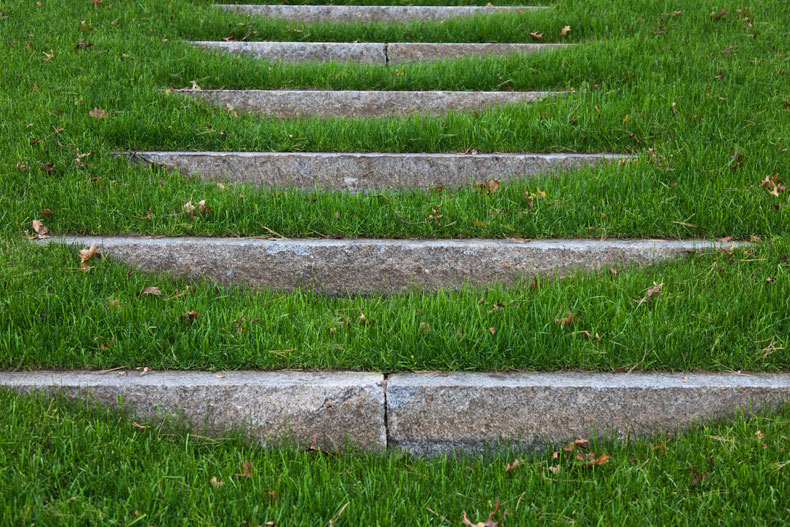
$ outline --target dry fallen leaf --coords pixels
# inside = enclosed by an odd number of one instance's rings
[[[79,253],[81,261],[80,262],[80,269],[84,271],[88,271],[93,268],[86,263],[91,260],[98,251],[98,246],[94,244],[87,249],[80,250]]]
[[[723,9],[719,12],[711,12],[710,16],[715,20],[720,20],[725,16],[726,16],[729,11],[729,9],[724,8],[726,9]]]
[[[201,315],[196,311],[195,310],[191,310],[186,313],[186,314],[181,316],[182,321],[184,321],[190,323],[194,322],[196,319],[200,318]]]
[[[565,447],[564,445],[563,450],[570,452],[574,452],[578,448],[582,449],[586,449],[588,445],[589,441],[583,438],[579,438],[569,442]]]
[[[494,521],[494,516],[498,513],[500,506],[500,501],[498,498],[494,510],[490,512],[488,517],[486,521],[476,522],[478,523],[472,523],[468,518],[465,511],[462,511],[463,513],[462,521],[463,525],[473,527],[498,527],[499,524],[509,512],[507,509],[504,510],[501,517],[498,520]]]
[[[508,463],[505,470],[507,472],[509,472],[513,470],[524,463],[524,460],[514,459],[512,463]]]
[[[157,286],[149,286],[144,289],[139,295],[152,295],[159,296],[162,294],[160,290]]]
[[[533,39],[538,40],[542,40],[543,36],[543,33],[531,32],[530,35]]]
[[[134,421],[131,423],[133,427],[137,429],[142,430],[150,429],[151,427],[148,425],[142,425],[137,423],[137,422]]]
[[[114,308],[120,307],[119,306],[119,299],[115,298],[110,298],[108,301],[108,303],[109,307]]]
[[[102,119],[107,118],[110,116],[109,115],[104,109],[100,108],[93,108],[93,109],[89,111],[89,115],[93,118],[96,119]]]
[[[601,466],[609,462],[610,456],[604,453],[599,456],[591,461],[582,466],[584,468],[595,466]]]
[[[559,323],[563,326],[572,324],[574,321],[574,317],[571,311],[568,311],[568,315],[566,317],[562,318],[555,318],[555,323]]]
[[[216,476],[212,476],[210,480],[210,484],[215,487],[218,488],[224,486],[224,482],[220,480],[217,479]]]
[[[191,201],[187,201],[181,208],[182,212],[188,216],[192,216],[197,209],[197,207],[193,205]]]
[[[646,291],[646,298],[649,299],[654,295],[658,296],[664,293],[660,290],[664,283],[657,284],[654,281],[654,287],[650,288]]]
[[[234,475],[237,477],[244,477],[251,478],[252,476],[253,464],[247,460],[245,460],[242,465],[242,472]]]
[[[41,239],[48,238],[48,230],[41,220],[32,220],[32,227],[35,234],[35,238]]]
[[[560,36],[566,36],[571,30],[571,26],[567,25],[563,27],[560,32]]]

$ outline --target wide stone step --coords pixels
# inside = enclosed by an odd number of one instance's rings
[[[171,92],[201,99],[235,110],[255,112],[260,115],[282,118],[327,116],[350,117],[387,117],[420,114],[441,115],[449,112],[488,108],[499,105],[523,103],[558,94],[554,92],[535,91],[521,92],[492,91],[488,92],[462,91],[363,91],[347,90],[343,91],[323,90],[202,90],[180,89]]]
[[[515,179],[569,169],[624,157],[616,154],[525,154],[503,153],[494,154],[400,153],[311,153],[289,152],[201,152],[146,151],[124,153],[129,158],[178,169],[201,177],[204,181],[242,183],[267,187],[294,188],[305,190],[322,189],[348,191],[445,187],[452,190],[470,183],[481,183],[494,179],[502,180]]]
[[[146,271],[162,271],[192,279],[208,279],[260,288],[283,290],[306,288],[329,294],[362,293],[394,293],[415,288],[430,290],[496,283],[513,284],[531,280],[534,275],[564,275],[577,270],[590,270],[635,264],[649,264],[681,256],[691,251],[711,249],[717,245],[713,242],[698,240],[543,240],[536,241],[496,240],[287,239],[177,237],[173,238],[67,236],[43,240],[43,243],[60,242],[80,246],[98,245],[100,253],[135,265]]]
[[[121,404],[130,417],[155,422],[166,418],[197,433],[219,435],[231,429],[244,429],[250,437],[272,445],[285,438],[301,444],[331,449],[343,447],[347,440],[367,449],[402,449],[420,455],[462,450],[487,450],[513,445],[531,447],[596,436],[625,439],[682,429],[698,422],[730,416],[738,410],[755,411],[764,407],[776,407],[790,399],[790,374],[640,373],[429,373],[384,375],[380,373],[283,371],[279,372],[154,372],[140,369],[127,371],[68,371],[0,372],[0,387],[26,393],[57,392],[77,401],[87,399],[114,408]]]
[[[396,22],[416,20],[443,20],[451,18],[510,12],[522,12],[543,9],[547,6],[382,6],[332,5],[261,5],[239,4],[215,4],[214,7],[270,18],[308,22]]]
[[[385,65],[414,61],[428,61],[466,57],[477,57],[493,55],[528,54],[572,45],[555,43],[538,44],[534,43],[358,43],[336,42],[286,42],[192,41],[191,44],[210,50],[217,50],[228,53],[245,55],[260,59],[287,62],[326,62],[335,61]]]

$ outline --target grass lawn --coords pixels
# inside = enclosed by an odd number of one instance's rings
[[[738,13],[717,1],[564,1],[545,11],[491,15],[483,18],[401,24],[307,24],[267,20],[211,8],[203,1],[57,2],[42,0],[0,6],[0,259],[0,368],[148,366],[154,368],[345,368],[393,371],[420,369],[636,369],[788,370],[790,321],[787,255],[790,244],[790,195],[781,183],[762,183],[767,176],[787,180],[790,170],[790,14],[781,0],[762,2]],[[273,231],[289,237],[521,237],[762,238],[748,250],[702,255],[648,269],[629,269],[507,288],[496,286],[465,291],[330,299],[311,293],[254,292],[205,284],[188,284],[101,260],[88,272],[79,272],[76,254],[60,248],[31,248],[23,238],[35,219],[43,220],[51,234],[105,234],[267,236]],[[263,190],[233,184],[222,188],[179,173],[119,160],[110,152],[131,149],[318,151],[457,152],[471,151],[620,152],[638,155],[635,163],[602,165],[534,180],[505,183],[492,195],[471,186],[455,191],[378,192],[362,194]],[[205,88],[267,88],[515,90],[565,90],[560,99],[442,117],[276,120],[243,115],[166,93],[167,89],[193,86]],[[384,41],[535,41],[530,32],[543,33],[542,41],[577,43],[577,47],[540,54],[384,67],[337,64],[285,65],[209,53],[182,42],[197,39]],[[206,199],[207,214],[183,215],[181,205]],[[647,290],[660,282],[663,294],[641,303]],[[137,296],[146,286],[160,286],[162,296]],[[530,206],[524,192],[547,194]],[[571,311],[575,325],[555,323]],[[440,205],[443,217],[426,222]],[[361,324],[361,313],[376,323]],[[201,315],[190,323],[189,310]]]
[[[418,459],[396,453],[386,455],[346,451],[334,456],[287,447],[267,450],[234,436],[215,440],[193,435],[166,433],[101,410],[94,411],[42,397],[22,398],[0,392],[0,465],[4,477],[0,478],[0,522],[4,525],[270,525],[461,525],[464,512],[472,523],[484,521],[500,500],[501,506],[495,521],[508,509],[500,527],[539,524],[666,525],[785,525],[790,489],[788,457],[789,409],[711,424],[674,437],[662,436],[626,443],[592,441],[580,454],[610,455],[608,463],[587,468],[559,446],[559,460],[550,451],[469,457]],[[509,472],[505,468],[516,459],[521,463]]]

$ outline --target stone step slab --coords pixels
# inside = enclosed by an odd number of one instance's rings
[[[214,7],[263,17],[312,23],[317,22],[357,22],[361,23],[382,22],[399,22],[417,20],[429,21],[510,12],[526,12],[545,9],[545,6],[384,6],[330,5],[267,5],[233,4],[215,4]]]
[[[204,100],[226,108],[257,113],[262,116],[282,118],[333,117],[400,117],[417,114],[432,115],[443,115],[453,111],[481,110],[495,106],[528,102],[554,95],[559,93],[541,91],[519,92],[431,91],[364,91],[346,90],[342,91],[324,90],[200,90],[183,89],[171,91],[177,94]]]
[[[280,290],[309,289],[328,294],[365,293],[395,293],[416,288],[429,291],[444,288],[458,289],[465,285],[514,284],[530,280],[536,275],[565,275],[571,272],[637,264],[645,265],[682,256],[692,251],[713,249],[717,244],[702,240],[543,240],[531,241],[497,240],[294,239],[224,238],[179,237],[173,238],[64,236],[40,241],[39,243],[64,243],[80,247],[99,246],[99,253],[137,266],[144,271],[161,271],[193,279],[208,279],[225,283]]]
[[[418,455],[498,449],[515,446],[530,448],[596,436],[623,439],[680,430],[696,423],[730,416],[739,410],[753,411],[790,402],[790,374],[658,373],[439,373],[391,374],[350,372],[256,371],[217,372],[183,371],[157,372],[138,370],[0,372],[0,387],[26,393],[57,392],[76,400],[89,399],[104,406],[122,407],[129,416],[151,422],[167,418],[201,434],[220,435],[231,429],[244,429],[250,437],[273,445],[286,438],[301,444],[336,449],[350,441],[365,449],[399,449]]]
[[[323,189],[354,192],[387,189],[398,190],[441,187],[453,189],[472,183],[482,183],[491,179],[508,180],[571,169],[596,163],[624,158],[617,154],[469,154],[419,153],[415,154],[381,153],[219,152],[143,151],[121,154],[131,159],[178,169],[184,172],[197,175],[207,182],[243,183],[265,187],[294,188],[305,190]]]
[[[317,445],[326,448],[343,447],[349,434],[358,445],[378,450],[386,446],[384,376],[377,373],[345,372],[261,372],[244,371],[226,372],[145,372],[132,370],[100,373],[88,371],[42,371],[22,373],[0,373],[0,387],[11,388],[24,392],[40,390],[54,390],[72,399],[90,399],[104,406],[119,407],[122,399],[124,410],[141,419],[170,420],[173,425],[184,426],[200,434],[219,435],[229,430],[242,428],[252,437],[272,445],[286,438],[308,446],[315,440]]]
[[[190,41],[191,44],[210,50],[267,60],[294,63],[311,62],[350,62],[360,64],[374,64],[385,65],[416,61],[428,61],[464,57],[499,56],[513,54],[528,54],[573,45],[554,43],[373,43],[323,42],[283,42],[265,41],[253,42],[231,41]]]
[[[531,446],[599,435],[621,439],[643,436],[656,432],[669,432],[684,428],[695,423],[729,416],[738,409],[755,410],[764,406],[775,406],[790,400],[790,374],[773,375],[630,373],[565,373],[449,373],[392,375],[387,380],[387,422],[388,446],[420,455],[442,453],[458,450],[486,450],[497,444]]]

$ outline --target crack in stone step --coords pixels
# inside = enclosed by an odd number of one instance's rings
[[[561,92],[532,91],[522,92],[492,91],[488,92],[468,91],[401,91],[313,90],[201,90],[179,89],[170,91],[176,94],[204,100],[226,108],[230,106],[239,111],[255,112],[262,116],[269,116],[281,118],[303,118],[332,116],[343,117],[400,117],[417,114],[432,115],[442,115],[452,111],[482,110],[490,107],[523,103],[561,94]]]
[[[550,43],[403,43],[296,42],[286,41],[282,42],[268,41],[253,42],[231,41],[190,41],[189,43],[207,50],[216,50],[228,53],[248,56],[259,59],[286,62],[328,62],[335,61],[384,65],[418,61],[429,61],[467,57],[500,56],[515,54],[527,54],[568,47],[574,44]]]
[[[264,5],[242,4],[213,4],[217,8],[270,18],[299,21],[308,23],[317,22],[356,22],[360,23],[381,22],[393,22],[417,20],[427,21],[508,12],[529,12],[546,9],[546,6],[385,6],[327,5]]]
[[[209,372],[194,371],[142,372],[138,371],[46,371],[0,372],[0,388],[27,393],[54,391],[76,400],[88,399],[105,406],[118,407],[123,400],[123,409],[132,417],[153,421],[170,420],[170,426],[185,426],[198,433],[216,435],[241,427],[250,438],[272,445],[284,439],[335,450],[350,441],[367,450],[402,449],[421,456],[454,451],[492,451],[507,446],[535,447],[595,435],[624,439],[677,430],[699,422],[726,417],[739,410],[754,411],[766,407],[775,407],[790,400],[790,374],[658,373],[422,373],[390,374],[354,372],[258,371]]]
[[[690,252],[715,249],[718,243],[702,240],[439,240],[338,239],[286,239],[177,237],[173,238],[62,236],[33,243],[64,243],[79,246],[99,245],[100,253],[137,266],[145,271],[165,272],[193,279],[210,279],[225,283],[280,290],[309,289],[328,294],[367,293],[394,293],[415,289],[430,291],[445,288],[458,289],[466,285],[516,284],[531,280],[536,275],[562,276],[575,271],[591,271],[614,266],[645,265],[680,257]],[[727,243],[727,247],[741,243]]]
[[[627,158],[618,154],[519,154],[514,153],[474,154],[421,153],[417,154],[381,153],[226,152],[141,151],[116,154],[125,156],[131,160],[139,160],[181,170],[210,182],[244,183],[266,187],[295,188],[309,191],[315,188],[350,192],[387,189],[398,190],[441,187],[453,189],[474,183],[483,183],[491,179],[518,180],[541,174],[555,173],[597,163]]]

